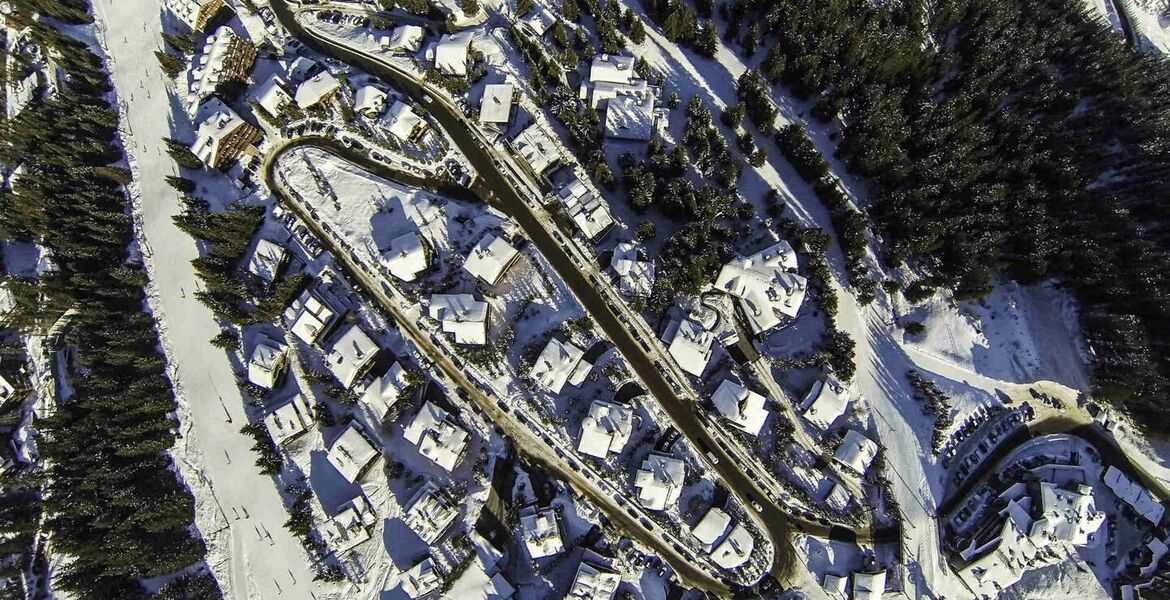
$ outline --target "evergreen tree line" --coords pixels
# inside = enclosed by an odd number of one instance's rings
[[[867,211],[884,241],[884,257],[895,266],[909,261],[929,275],[920,288],[951,288],[961,300],[986,294],[995,275],[1002,273],[1026,283],[1056,277],[1070,285],[1082,303],[1081,323],[1094,352],[1095,396],[1116,402],[1152,431],[1170,432],[1170,423],[1163,419],[1170,364],[1170,236],[1167,194],[1170,172],[1170,112],[1164,101],[1170,88],[1170,70],[1163,58],[1126,49],[1116,36],[1078,4],[1064,0],[939,0],[929,6],[921,2],[872,4],[863,0],[769,2],[761,0],[737,0],[729,10],[737,23],[761,22],[769,48],[761,75],[803,97],[815,97],[815,118],[843,117],[838,154],[852,171],[872,181],[873,200]]]
[[[55,267],[30,286],[37,306],[21,308],[43,327],[70,308],[76,309],[63,342],[74,348],[82,370],[72,378],[74,395],[52,415],[39,421],[41,455],[46,464],[43,501],[46,530],[51,534],[55,551],[72,557],[56,575],[54,587],[84,598],[139,598],[147,595],[138,581],[178,571],[204,559],[204,543],[191,535],[195,511],[190,493],[176,478],[168,451],[175,442],[175,404],[152,318],[143,312],[145,276],[141,265],[131,261],[132,226],[124,186],[130,174],[110,164],[122,159],[116,143],[117,116],[101,95],[110,88],[100,61],[83,46],[44,25],[33,22],[37,36],[63,57],[70,84],[53,98],[29,106],[11,123],[0,158],[9,168],[22,163],[25,171],[14,190],[0,197],[0,233],[10,239],[35,241],[52,252]],[[14,5],[18,15],[30,15],[34,9],[72,23],[88,20],[84,2],[37,2],[22,0]]]

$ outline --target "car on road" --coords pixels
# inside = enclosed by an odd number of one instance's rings
[[[497,400],[497,405],[502,411],[506,412],[510,412],[510,408],[507,406],[503,400]]]
[[[645,527],[650,530],[654,530],[654,525],[648,518],[643,517],[639,519],[639,523]]]

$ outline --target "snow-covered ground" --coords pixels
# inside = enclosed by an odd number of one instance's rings
[[[257,472],[251,439],[238,432],[247,421],[233,368],[224,352],[207,342],[219,328],[209,309],[194,299],[200,285],[189,262],[199,255],[194,241],[174,225],[171,218],[182,210],[178,194],[163,178],[176,172],[174,164],[165,151],[163,137],[194,137],[179,102],[169,91],[167,79],[150,55],[161,46],[162,8],[157,0],[97,0],[94,5],[122,116],[122,137],[135,178],[131,186],[136,225],[150,277],[150,304],[159,326],[178,401],[182,436],[173,452],[183,478],[196,496],[198,529],[210,547],[207,561],[228,598],[273,598],[312,599],[316,589],[302,545],[282,527],[288,515],[270,478]],[[247,512],[248,518],[234,519],[232,508]],[[317,593],[316,598],[330,597],[328,593]]]

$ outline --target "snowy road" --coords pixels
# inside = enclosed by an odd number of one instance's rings
[[[198,256],[194,241],[174,225],[171,218],[181,210],[179,196],[163,179],[176,170],[162,143],[178,113],[180,137],[188,136],[189,126],[168,92],[166,80],[152,54],[161,46],[159,0],[95,0],[94,4],[122,114],[122,136],[135,176],[131,190],[140,219],[138,235],[143,238],[151,284],[151,305],[160,326],[170,371],[178,394],[183,437],[175,450],[183,477],[197,494],[198,523],[210,549],[207,559],[229,599],[318,599],[311,588],[313,575],[299,541],[282,527],[288,516],[273,481],[255,468],[252,441],[237,431],[247,421],[232,366],[225,353],[207,341],[219,330],[210,311],[193,297],[198,285],[190,261]]]

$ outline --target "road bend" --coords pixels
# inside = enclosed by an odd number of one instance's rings
[[[302,42],[324,54],[359,67],[386,80],[430,111],[449,137],[472,164],[481,179],[481,187],[492,191],[486,199],[515,220],[630,364],[677,427],[727,487],[745,507],[757,507],[746,511],[766,533],[775,549],[771,574],[782,583],[790,581],[797,556],[791,542],[791,519],[775,499],[773,478],[756,467],[750,476],[745,469],[759,462],[745,463],[740,457],[718,445],[700,417],[704,412],[675,365],[641,317],[628,308],[602,276],[593,259],[576,249],[573,244],[555,240],[548,228],[554,222],[539,205],[539,186],[514,164],[513,156],[497,151],[473,123],[469,121],[443,90],[386,59],[360,52],[301,26],[287,0],[270,0],[270,5],[281,24]]]
[[[705,557],[695,557],[672,532],[664,531],[642,509],[623,497],[623,492],[585,464],[569,465],[568,452],[558,453],[552,446],[547,435],[542,437],[521,422],[504,402],[495,402],[475,384],[454,362],[401,308],[409,303],[389,286],[385,285],[380,274],[369,272],[352,257],[349,252],[312,217],[311,208],[302,204],[276,174],[276,164],[280,156],[297,147],[313,147],[337,154],[331,144],[315,145],[317,140],[301,139],[289,141],[274,148],[266,156],[262,173],[268,186],[313,232],[349,275],[350,279],[394,319],[399,328],[438,369],[452,387],[460,390],[512,441],[516,450],[542,463],[592,500],[612,521],[629,534],[635,536],[666,558],[685,584],[719,594],[729,593],[729,588],[714,571],[719,569]],[[697,560],[702,560],[706,568],[700,567]]]

